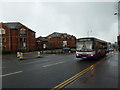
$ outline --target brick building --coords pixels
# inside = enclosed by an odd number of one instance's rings
[[[27,51],[31,50],[35,50],[35,32],[30,29],[24,25],[18,22],[11,22],[9,23],[0,23],[0,48],[4,51],[14,51],[23,50]]]
[[[50,48],[60,48],[67,47],[71,48],[76,47],[76,37],[72,35],[70,35],[66,33],[61,33],[55,32],[51,34],[46,37],[49,38],[49,44],[50,42],[49,46],[50,44]]]
[[[49,42],[49,38],[45,37],[41,37],[41,36],[37,38],[36,39],[36,45],[37,49],[36,47],[37,50],[49,49],[50,47]]]

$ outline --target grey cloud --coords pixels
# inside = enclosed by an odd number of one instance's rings
[[[0,20],[1,21],[19,21],[26,25],[37,32],[37,37],[40,36],[45,36],[55,31],[61,32],[65,33],[64,32],[75,35],[77,38],[86,36],[88,30],[92,30],[93,31],[89,34],[92,36],[93,36],[109,41],[113,42],[116,41],[117,31],[118,33],[116,26],[117,28],[117,18],[118,17],[114,16],[115,8],[116,3],[112,2],[73,2],[75,3],[69,2],[62,2],[54,3],[56,2],[38,3],[27,3],[23,2],[25,3],[2,3],[2,6],[0,5],[3,12],[2,11],[2,16],[3,16]]]

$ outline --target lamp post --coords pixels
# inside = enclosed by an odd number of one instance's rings
[[[119,17],[120,13],[120,9],[119,11],[120,7],[120,1],[118,1],[117,6],[116,10],[117,8],[117,12],[114,13],[114,15],[118,15]]]
[[[117,39],[118,45],[118,50],[120,53],[120,38],[119,40],[120,34],[119,30],[120,28],[120,24],[119,26],[120,20],[120,1],[118,1],[117,5],[118,3],[117,8],[117,12],[116,12],[113,14],[118,16],[118,35]]]

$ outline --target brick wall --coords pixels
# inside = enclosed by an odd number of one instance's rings
[[[49,44],[50,42],[50,48],[63,48],[64,46],[63,45],[63,41],[66,41],[67,43],[68,44],[64,47],[71,47],[69,48],[76,47],[76,37],[72,35],[69,35],[65,33],[57,33],[59,36],[55,35],[52,34],[57,34],[55,33],[54,33],[49,35],[46,37],[50,38]],[[53,35],[53,37],[51,36]],[[64,34],[65,34],[65,35],[64,36]]]
[[[61,48],[62,47],[62,43],[61,38],[57,37],[54,37],[50,38],[50,48]]]
[[[35,48],[35,32],[31,30],[25,26],[23,25],[19,28],[13,29],[9,29],[9,28],[6,24],[2,23],[2,28],[4,28],[6,33],[4,34],[2,34],[2,38],[6,38],[6,42],[2,42],[2,45],[5,46],[5,50],[8,51],[16,51],[21,50],[21,46],[25,45],[23,43],[27,44],[26,45],[26,49],[24,49],[28,51],[31,50],[35,50],[36,46]],[[20,35],[20,30],[24,28],[26,31],[26,35]],[[25,41],[27,42],[23,42],[19,40],[22,38],[23,40],[23,38],[27,39]]]
[[[2,23],[2,27],[5,31],[5,34],[3,34],[2,33],[1,38],[5,38],[6,39],[5,42],[2,42],[2,46],[5,47],[5,50],[11,50],[11,48],[10,43],[11,45],[10,40],[11,42],[10,37],[10,31],[8,27],[7,27],[3,24]]]

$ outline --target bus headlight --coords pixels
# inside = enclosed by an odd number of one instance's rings
[[[76,56],[79,56],[79,54],[76,54]]]
[[[91,56],[94,56],[92,53]]]
[[[92,54],[88,54],[88,56],[95,56]]]
[[[76,56],[81,56],[81,54],[76,54]]]

